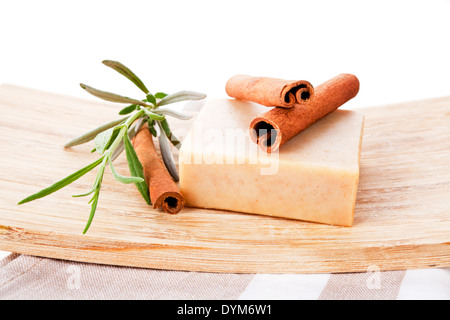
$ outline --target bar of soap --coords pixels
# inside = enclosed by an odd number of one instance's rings
[[[276,152],[268,154],[261,150],[249,137],[249,124],[254,117],[267,111],[267,107],[251,102],[232,99],[208,99],[195,120],[183,143],[179,158],[180,187],[187,206],[214,209],[218,209],[296,219],[334,225],[352,226],[359,176],[359,165],[364,117],[358,112],[347,110],[337,110],[318,121],[286,143]]]

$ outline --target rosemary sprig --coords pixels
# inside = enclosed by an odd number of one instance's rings
[[[21,200],[18,205],[47,196],[74,182],[95,168],[99,167],[96,178],[90,190],[85,193],[73,196],[80,197],[92,195],[90,201],[91,209],[86,226],[83,231],[83,235],[87,232],[93,220],[98,205],[101,186],[105,170],[108,164],[115,179],[120,182],[127,184],[134,183],[147,204],[151,204],[148,187],[144,177],[143,168],[130,141],[144,124],[155,138],[158,134],[155,128],[156,123],[159,128],[159,135],[160,149],[165,165],[175,181],[178,181],[178,175],[171,151],[167,139],[176,147],[181,148],[181,143],[172,133],[165,115],[185,120],[190,119],[190,115],[165,107],[160,106],[187,100],[200,100],[206,98],[205,94],[189,91],[180,91],[170,95],[159,91],[153,95],[139,78],[130,69],[119,62],[105,59],[102,63],[126,77],[138,87],[146,95],[144,99],[140,100],[96,89],[84,84],[79,85],[89,93],[101,99],[112,102],[130,104],[119,111],[119,115],[127,115],[127,117],[111,121],[68,142],[63,146],[67,148],[89,142],[93,140],[95,148],[93,150],[99,152],[100,158],[65,178],[42,190]],[[124,176],[118,173],[112,163],[124,149],[131,176]]]

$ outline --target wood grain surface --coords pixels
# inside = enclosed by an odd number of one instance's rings
[[[442,267],[450,267],[450,97],[361,109],[366,118],[361,157],[360,181],[353,227],[341,227],[234,212],[188,208],[176,215],[170,215],[147,206],[134,186],[116,182],[107,168],[95,218],[87,235],[82,234],[90,209],[87,198],[72,198],[71,195],[82,193],[89,189],[95,176],[95,170],[69,186],[47,197],[18,206],[18,201],[62,178],[96,159],[97,155],[90,153],[91,144],[65,149],[61,146],[70,139],[116,117],[121,105],[76,98],[9,85],[1,85],[0,91],[0,250],[47,257],[105,264],[177,270],[248,273],[319,273]],[[182,138],[191,123],[170,119],[175,133]],[[128,174],[126,159],[122,154],[116,161],[116,169],[123,174]],[[185,107],[195,111],[195,105],[190,104]]]

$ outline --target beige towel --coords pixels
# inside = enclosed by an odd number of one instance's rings
[[[272,299],[277,300],[324,299],[328,300],[341,299],[393,300],[398,299],[450,299],[450,268],[381,272],[376,269],[361,273],[329,274],[229,274],[158,270],[102,265],[60,260],[16,254],[12,254],[0,261],[0,300],[50,299],[102,299],[203,300]]]

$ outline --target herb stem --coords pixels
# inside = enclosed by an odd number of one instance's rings
[[[84,84],[79,85],[89,93],[103,100],[119,103],[129,104],[118,112],[122,115],[128,115],[127,117],[109,122],[78,137],[66,143],[64,147],[70,147],[85,143],[93,140],[95,148],[91,152],[97,151],[100,155],[97,160],[48,187],[22,200],[17,204],[21,204],[41,198],[55,192],[77,180],[98,166],[99,168],[93,185],[89,191],[73,197],[93,196],[88,203],[91,204],[90,214],[83,234],[87,232],[95,215],[99,199],[100,191],[106,167],[109,163],[112,173],[116,180],[124,184],[134,183],[148,205],[152,203],[149,193],[149,188],[145,180],[144,169],[133,147],[131,140],[145,123],[153,136],[157,138],[158,134],[155,129],[155,123],[159,125],[160,137],[160,148],[164,163],[174,178],[178,181],[178,173],[166,138],[179,149],[182,143],[172,134],[165,116],[170,116],[184,120],[190,119],[191,116],[167,107],[159,108],[164,105],[187,100],[199,100],[205,98],[204,94],[191,91],[180,91],[170,95],[162,92],[156,92],[153,96],[142,81],[127,67],[117,61],[109,60],[104,60],[103,64],[113,69],[127,78],[146,94],[146,99],[140,100],[93,88]],[[131,176],[124,176],[117,172],[112,163],[123,150],[125,150],[127,161]]]
[[[127,134],[129,128],[133,123],[135,121],[143,115],[144,111],[145,110],[141,109],[127,119],[123,125],[117,136],[111,145],[106,151],[105,154],[107,154],[107,157],[111,157],[113,153],[122,140],[125,134]]]

